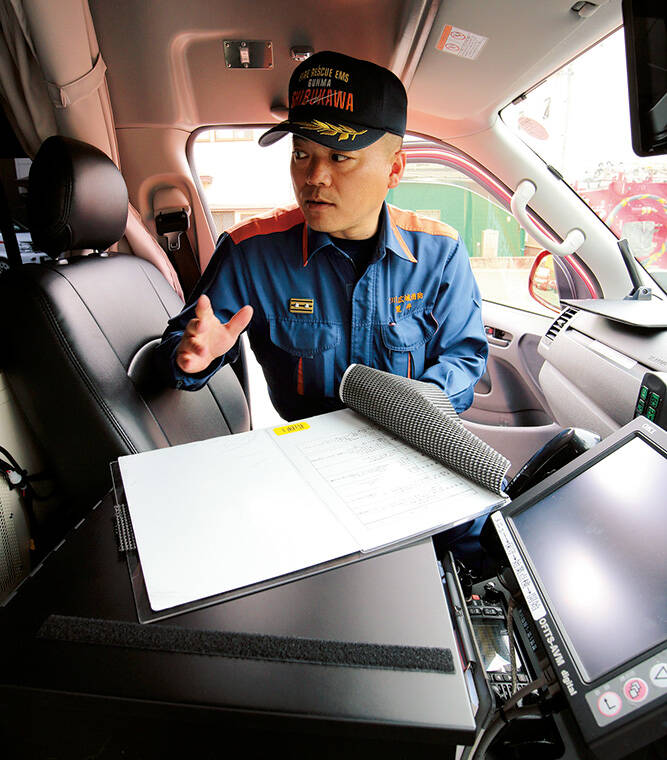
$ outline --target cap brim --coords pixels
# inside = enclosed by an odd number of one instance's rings
[[[372,144],[382,137],[386,132],[382,130],[372,129],[357,125],[343,124],[332,121],[312,120],[308,122],[293,122],[286,120],[268,130],[258,140],[259,145],[263,147],[271,145],[290,133],[294,134],[327,147],[343,151],[350,151],[362,149]]]

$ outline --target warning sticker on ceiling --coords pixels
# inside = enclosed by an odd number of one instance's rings
[[[472,60],[477,58],[488,38],[450,25],[446,25],[436,47],[440,51]]]

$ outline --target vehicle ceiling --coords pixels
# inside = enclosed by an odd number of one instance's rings
[[[332,49],[375,61],[396,71],[409,88],[409,129],[431,133],[445,139],[476,132],[491,125],[500,107],[621,24],[620,0],[598,0],[598,9],[590,18],[582,18],[570,9],[574,0],[283,0],[101,0],[89,0],[102,54],[108,67],[108,80],[117,128],[175,126],[189,131],[201,125],[271,123],[271,106],[285,106],[288,79],[294,67],[288,51],[295,45],[311,45],[315,50]],[[275,66],[270,70],[226,69],[222,44],[225,39],[272,40]],[[436,46],[446,24],[489,38],[475,61],[440,52]]]

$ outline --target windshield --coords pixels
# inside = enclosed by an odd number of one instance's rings
[[[624,37],[622,28],[554,74],[528,94],[526,98],[503,109],[502,118],[534,151],[557,170],[619,238],[626,238],[635,257],[664,285],[667,274],[667,156],[641,157],[634,154],[631,143]]]

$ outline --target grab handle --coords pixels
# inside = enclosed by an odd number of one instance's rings
[[[544,248],[556,256],[566,256],[575,252],[585,242],[585,233],[578,228],[574,228],[569,231],[562,243],[557,243],[540,230],[528,215],[527,210],[527,205],[534,195],[537,189],[535,184],[531,180],[524,179],[519,184],[510,201],[511,211],[526,231]]]

